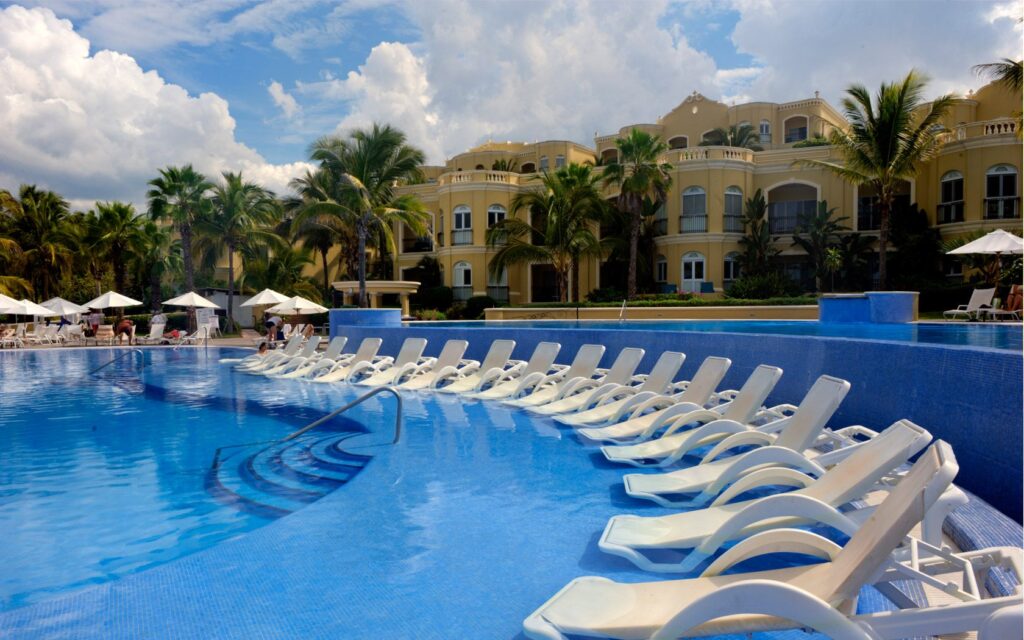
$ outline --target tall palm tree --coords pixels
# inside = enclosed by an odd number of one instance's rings
[[[308,249],[292,247],[286,243],[271,254],[266,247],[242,247],[246,268],[241,279],[242,287],[254,290],[270,288],[290,296],[300,295],[315,300],[319,297],[317,283],[303,275],[306,267],[314,263]]]
[[[149,221],[144,221],[141,233],[143,240],[142,245],[132,258],[136,282],[141,286],[148,287],[150,308],[154,313],[159,311],[161,307],[162,291],[161,284],[167,274],[180,273],[183,261],[180,241],[173,238],[171,228]]]
[[[972,67],[973,71],[979,75],[985,75],[990,77],[1004,86],[1011,91],[1020,91],[1024,85],[1024,68],[1022,64],[1024,61],[1020,60],[1015,61],[1008,58],[1003,58],[1000,62],[981,64]]]
[[[380,237],[389,250],[394,251],[393,224],[404,223],[415,233],[425,234],[428,215],[419,199],[413,195],[396,195],[393,190],[398,183],[420,176],[419,167],[424,161],[424,152],[406,143],[405,134],[389,125],[374,123],[369,130],[353,130],[347,138],[328,136],[314,142],[310,151],[311,160],[319,163],[320,169],[331,174],[331,191],[315,202],[308,203],[297,212],[296,221],[302,224],[308,219],[334,218],[337,225],[354,227],[357,243],[359,292],[360,306],[367,307],[366,284],[366,253],[368,240],[374,236]]]
[[[944,95],[926,105],[922,99],[927,78],[912,69],[902,81],[882,84],[875,99],[863,85],[850,86],[841,104],[850,128],[843,130],[835,128],[830,135],[830,144],[837,148],[843,156],[843,163],[820,160],[799,160],[798,165],[824,168],[855,184],[872,186],[879,195],[880,217],[879,242],[879,286],[883,291],[887,285],[886,260],[891,212],[897,188],[905,181],[913,179],[917,172],[919,164],[933,157],[942,145],[942,119],[952,103],[952,96]]]
[[[95,214],[98,224],[98,233],[97,244],[93,246],[109,259],[114,272],[115,287],[118,292],[125,291],[126,270],[127,262],[131,255],[142,250],[144,242],[142,235],[143,221],[136,213],[134,207],[130,204],[119,202],[111,202],[101,203],[97,202]]]
[[[599,256],[603,247],[594,232],[595,225],[601,218],[605,205],[598,188],[601,176],[593,173],[591,166],[572,163],[552,174],[546,172],[541,175],[542,189],[518,193],[511,202],[512,216],[492,226],[487,232],[487,245],[497,249],[488,266],[491,276],[497,276],[513,265],[535,262],[550,262],[555,269],[560,301],[568,301],[570,279],[576,274],[575,296],[579,295],[578,276],[580,259],[586,256]],[[521,212],[529,213],[530,223],[515,216]],[[541,243],[533,242],[538,235]]]
[[[669,148],[659,137],[633,128],[628,136],[616,139],[615,143],[618,150],[618,159],[604,167],[603,181],[605,185],[619,187],[617,206],[630,216],[629,241],[629,258],[627,276],[627,297],[632,298],[636,296],[637,252],[644,198],[657,202],[665,202],[672,180],[670,175],[671,165],[657,160]]]
[[[767,217],[767,203],[761,189],[757,189],[751,198],[747,199],[744,206],[743,223],[746,232],[739,242],[744,251],[741,257],[741,264],[743,273],[749,275],[762,275],[770,271],[772,259],[780,252],[774,246]]]
[[[75,236],[71,227],[68,202],[55,192],[37,189],[34,185],[22,185],[16,198],[7,191],[0,195],[2,225],[5,237],[12,242],[4,242],[7,252],[15,252],[35,293],[48,299],[57,290],[60,280],[70,272],[76,247]]]
[[[296,222],[293,218],[286,219],[280,231],[320,256],[323,275],[323,283],[325,299],[330,298],[330,281],[329,252],[337,244],[345,245],[347,240],[354,237],[354,231],[346,218],[331,216],[305,216],[303,220]],[[308,171],[302,176],[291,181],[290,186],[296,195],[284,198],[282,204],[286,214],[294,215],[308,204],[327,199],[334,190],[331,173],[322,170]],[[338,254],[339,266],[344,254],[349,253],[343,250]]]
[[[818,201],[816,212],[802,216],[793,236],[793,246],[799,246],[806,252],[814,269],[816,291],[823,291],[824,278],[828,270],[828,249],[833,248],[841,232],[850,229],[840,223],[848,217],[833,218],[838,208],[828,208],[826,201]]]
[[[183,167],[169,167],[160,170],[160,176],[148,182],[152,188],[147,193],[150,217],[154,220],[170,220],[180,235],[186,289],[190,291],[194,290],[193,237],[193,226],[208,205],[205,193],[214,186],[201,174],[195,171],[190,164]]]
[[[211,206],[195,221],[195,250],[201,258],[202,266],[213,269],[226,251],[228,264],[228,299],[227,320],[229,327],[233,326],[233,302],[235,286],[235,255],[243,245],[264,244],[276,249],[281,243],[281,238],[270,228],[279,215],[279,209],[273,193],[254,182],[245,180],[241,173],[223,172],[223,183],[213,187],[209,201]]]
[[[706,134],[704,139],[700,142],[699,146],[725,146],[745,148],[755,151],[764,150],[760,143],[760,137],[756,129],[751,124],[740,124],[738,125],[731,125],[725,128],[716,128]]]
[[[604,268],[609,270],[611,278],[606,278],[603,270],[601,280],[603,288],[618,287],[625,283],[623,275],[628,271],[627,267],[629,252],[629,230],[632,217],[613,206],[606,206],[601,231],[601,244],[606,253]],[[640,231],[638,237],[636,269],[638,291],[648,291],[654,283],[654,262],[657,254],[655,221],[657,212],[665,205],[645,198],[642,205]]]

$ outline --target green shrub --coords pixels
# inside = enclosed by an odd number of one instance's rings
[[[485,309],[498,306],[496,301],[493,298],[486,296],[473,296],[466,301],[463,317],[470,320],[479,319],[483,318]]]
[[[607,302],[622,301],[626,296],[625,292],[615,287],[603,287],[605,288],[595,289],[589,292],[586,296],[586,300],[590,302]]]
[[[443,321],[448,319],[445,313],[434,309],[423,309],[413,313],[417,320],[428,321]]]
[[[447,318],[451,320],[456,320],[465,319],[465,304],[461,302],[457,302],[453,304],[444,312]]]
[[[446,286],[437,286],[428,288],[411,297],[410,302],[421,309],[447,309],[451,307],[454,299],[452,289]]]
[[[818,136],[814,137],[811,137],[793,144],[792,148],[801,148],[821,146],[826,146],[830,144],[829,140],[826,138]]]
[[[728,297],[733,298],[761,300],[760,299],[797,296],[800,292],[800,286],[781,273],[775,272],[770,272],[765,274],[742,276],[731,285],[727,292]]]

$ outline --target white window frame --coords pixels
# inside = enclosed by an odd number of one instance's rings
[[[487,216],[488,214],[488,223],[487,227],[490,228],[507,218],[507,211],[505,207],[499,204],[493,204],[488,207]]]
[[[723,263],[723,283],[730,283],[741,277],[741,269],[739,260],[740,254],[737,252],[729,252],[724,256]]]
[[[466,261],[458,261],[453,266],[453,274],[452,287],[472,287],[472,265]]]
[[[690,216],[707,215],[707,197],[706,190],[702,187],[694,185],[686,188],[682,194],[682,217]],[[700,211],[688,210],[686,203],[688,197],[698,196],[702,196]],[[689,209],[693,209],[692,205]]]
[[[564,155],[558,154],[555,158],[555,168],[558,169],[564,167],[566,163],[566,159]]]
[[[680,280],[681,284],[680,291],[699,294],[702,282],[706,281],[707,269],[707,261],[705,256],[699,252],[693,251],[682,255],[681,261]],[[687,277],[687,267],[690,266],[690,277]],[[700,276],[696,275],[699,267]]]
[[[770,120],[762,119],[759,124],[759,139],[762,144],[770,144],[772,139],[771,124]]]
[[[452,230],[457,231],[472,230],[472,211],[470,207],[466,205],[457,205],[452,212],[453,219]],[[464,226],[460,223],[460,219],[464,221]]]
[[[734,185],[726,188],[724,194],[724,215],[737,216],[742,216],[743,202],[743,190],[739,187]],[[735,204],[738,199],[738,204],[734,212],[730,211],[730,202],[731,198]]]
[[[549,170],[549,161],[547,156],[541,156],[539,160],[539,171],[543,172]]]
[[[663,255],[658,255],[655,261],[655,282],[659,284],[667,283],[668,279],[667,274],[667,269],[668,263],[666,257]]]

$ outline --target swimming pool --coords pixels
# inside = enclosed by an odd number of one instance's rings
[[[637,320],[615,321],[593,320],[570,321],[558,320],[523,320],[519,321],[481,321],[415,322],[410,326],[486,327],[572,329],[623,331],[658,331],[708,333],[730,333],[844,338],[930,344],[957,345],[1018,351],[1024,350],[1024,334],[1020,325],[999,325],[988,323],[921,323],[899,324],[845,323],[823,323],[815,321],[719,320],[713,321],[697,320],[691,321]]]
[[[7,611],[0,613],[0,635],[6,638],[157,637],[194,638],[302,637],[307,638],[519,638],[523,618],[573,577],[598,574],[622,581],[650,580],[652,575],[597,549],[596,540],[610,516],[625,512],[652,515],[670,511],[626,497],[621,482],[622,472],[551,421],[489,403],[423,394],[406,394],[402,440],[392,446],[394,401],[378,395],[290,453],[261,443],[225,457],[218,470],[269,475],[280,462],[328,473],[357,460],[361,469],[313,500],[308,479],[280,472],[270,484],[248,476],[219,475],[221,486],[247,494],[228,503],[210,488],[211,462],[218,448],[278,438],[356,396],[351,387],[268,379],[236,373],[217,361],[231,351],[212,349],[145,349],[145,367],[126,357],[96,382],[83,382],[82,373],[110,358],[105,349],[0,353],[3,455],[31,473],[31,482],[0,464],[0,548],[19,563],[0,567]],[[818,636],[793,632],[762,637],[810,638]],[[276,520],[274,508],[292,513]]]

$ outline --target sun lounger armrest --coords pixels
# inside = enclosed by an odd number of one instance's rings
[[[393,373],[391,380],[391,384],[399,385],[407,378],[415,377],[429,368],[428,364],[412,363],[407,363],[396,368],[392,367]]]
[[[711,395],[711,401],[717,404],[722,404],[732,402],[739,395],[739,390],[724,390],[722,391],[716,392]]]
[[[859,436],[867,439],[871,439],[878,436],[878,432],[861,425],[853,425],[837,430],[823,430],[824,435],[832,434],[841,438],[849,443],[856,442],[855,438]]]
[[[592,378],[577,377],[565,383],[554,399],[557,400],[573,396],[595,387],[600,384],[600,380]]]
[[[704,464],[709,463],[718,458],[722,453],[736,447],[743,446],[769,446],[775,442],[775,437],[761,432],[748,429],[742,430],[726,437],[719,442],[704,456],[699,464]],[[697,431],[699,431],[716,423],[710,423]]]
[[[541,382],[547,378],[546,374],[539,372],[532,372],[520,378],[516,391],[512,394],[511,398],[517,398],[522,396],[529,391],[539,386]]]
[[[806,530],[791,528],[781,528],[758,533],[739,542],[718,558],[701,573],[701,577],[711,577],[719,575],[739,563],[758,556],[774,553],[797,553],[815,556],[832,561],[841,550],[840,546],[823,536]]]
[[[378,372],[382,369],[377,367],[371,362],[367,361],[362,361],[353,365],[345,377],[346,381],[354,380],[360,375],[364,373],[370,375],[374,372]]]
[[[437,388],[442,382],[451,378],[458,378],[460,375],[460,371],[454,366],[449,365],[442,368],[436,372],[434,378],[430,384],[430,388]]]
[[[707,500],[716,496],[724,489],[734,482],[750,473],[766,466],[777,467],[786,467],[798,469],[811,476],[819,477],[825,473],[825,468],[806,458],[800,453],[785,447],[772,445],[759,448],[740,455],[724,469],[717,479],[710,483],[700,496],[699,503],[704,504]]]
[[[669,407],[675,404],[675,400],[672,395],[660,394],[654,394],[650,395],[646,395],[644,400],[632,406],[632,412],[629,417],[630,419],[638,417],[643,414],[652,409],[656,409]]]
[[[502,381],[511,380],[515,377],[510,374],[508,370],[506,370],[496,367],[488,370],[481,374],[477,383],[473,389],[474,393],[483,390],[484,386],[492,382],[492,381],[496,384]]]
[[[670,384],[668,388],[671,393],[681,393],[685,391],[689,386],[692,381],[686,380],[682,380]]]
[[[667,640],[687,636],[689,630],[720,617],[745,613],[766,615],[793,621],[795,626],[815,630],[834,640],[872,640],[873,634],[864,627],[853,621],[828,603],[808,592],[791,584],[765,579],[757,579],[738,582],[719,588],[704,596],[698,598],[681,610],[651,636],[651,640]],[[739,608],[736,603],[744,603]]]
[[[739,479],[724,491],[712,502],[710,506],[716,506],[727,503],[745,492],[759,487],[774,486],[789,486],[799,488],[805,488],[815,481],[815,478],[795,469],[787,467],[767,467],[755,471]]]
[[[709,423],[722,418],[721,414],[710,410],[707,410],[700,406],[689,402],[682,402],[670,407],[670,410],[675,410],[677,416],[671,423],[662,435],[662,437],[670,435],[695,422],[700,421],[704,423]],[[703,416],[704,420],[700,420]]]

